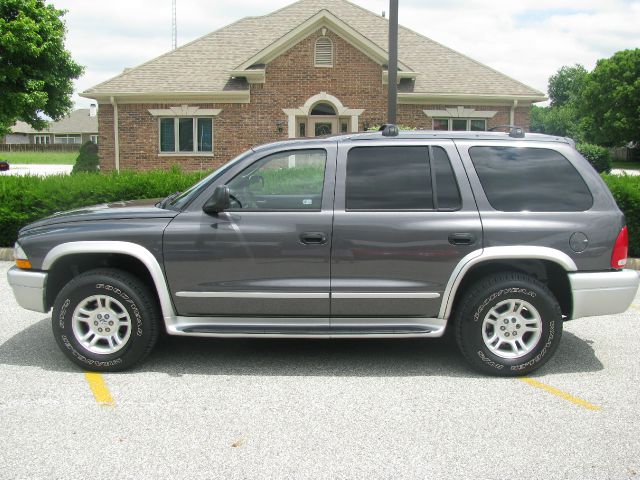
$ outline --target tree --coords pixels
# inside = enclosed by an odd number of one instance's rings
[[[560,107],[541,107],[534,105],[531,106],[531,123],[530,130],[534,132],[573,138],[577,142],[581,142],[585,139],[581,121],[573,103],[569,103]]]
[[[548,87],[548,93],[550,100],[551,107],[561,107],[566,105],[579,98],[581,92],[586,78],[588,74],[587,70],[580,64],[572,66],[564,66],[559,69],[557,73],[549,78]]]
[[[88,172],[99,172],[99,167],[98,146],[94,143],[90,141],[86,141],[82,146],[71,173]]]
[[[64,44],[66,29],[62,18],[65,12],[57,9],[52,5],[45,5],[44,0],[0,0],[0,132],[5,131],[18,120],[24,121],[37,129],[45,128],[47,122],[38,115],[44,114],[56,120],[67,114],[72,106],[73,79],[79,78],[83,71],[82,67],[73,61]]]
[[[618,146],[633,142],[637,144],[640,140],[640,49],[618,51],[611,58],[599,60],[595,68],[588,76],[583,86],[579,105],[579,112],[584,121],[586,137],[590,142],[606,146]]]

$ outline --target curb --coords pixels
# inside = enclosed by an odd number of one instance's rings
[[[0,261],[13,261],[13,248],[0,248]],[[640,258],[628,258],[627,263],[625,268],[630,269],[636,270],[640,271]]]

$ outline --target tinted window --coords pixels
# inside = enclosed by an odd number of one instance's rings
[[[525,211],[542,212],[565,211],[586,211],[592,206],[593,200],[587,185],[570,162],[558,152],[549,149],[505,147],[474,147],[468,150],[487,197],[493,208],[503,211]]]
[[[353,210],[420,210],[433,208],[430,167],[427,147],[400,146],[400,147],[357,147],[349,151],[347,162],[346,193],[346,209]]]
[[[461,208],[461,199],[459,190],[452,167],[447,154],[443,148],[439,147],[432,147],[433,156],[431,164],[436,181],[436,196],[438,209],[455,210]]]

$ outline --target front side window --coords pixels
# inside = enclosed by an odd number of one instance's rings
[[[38,144],[49,144],[50,142],[50,136],[48,135],[36,135],[34,138],[35,143]]]
[[[593,198],[585,182],[573,165],[559,152],[543,148],[528,148],[490,146],[469,148],[469,154],[491,207],[497,210],[511,212],[525,211],[536,212],[575,212],[589,210],[593,203]]]
[[[320,210],[321,206],[327,156],[326,150],[296,150],[273,154],[259,160],[243,171],[228,183],[232,201],[231,210],[243,209],[258,210]]]
[[[213,151],[213,119],[210,117],[174,117],[170,118],[161,118],[159,127],[160,139],[160,153],[205,153]]]
[[[346,210],[424,210],[433,208],[431,176],[428,147],[398,146],[400,147],[355,147],[349,151],[347,161],[346,194]]]

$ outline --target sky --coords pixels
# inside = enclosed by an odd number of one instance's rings
[[[458,51],[543,92],[547,92],[547,81],[561,66],[579,63],[591,71],[598,59],[608,57],[620,50],[640,47],[640,0],[437,0],[399,0],[399,21],[402,25]],[[86,107],[92,102],[76,94],[120,73],[124,68],[133,67],[171,50],[171,0],[50,0],[57,8],[66,9],[67,46],[76,61],[85,66],[85,74],[76,81],[74,99],[78,108]],[[292,3],[292,0],[235,0],[231,2],[215,0],[177,0],[178,47],[246,16],[260,16]],[[389,0],[354,0],[353,2],[378,14],[388,10]]]

